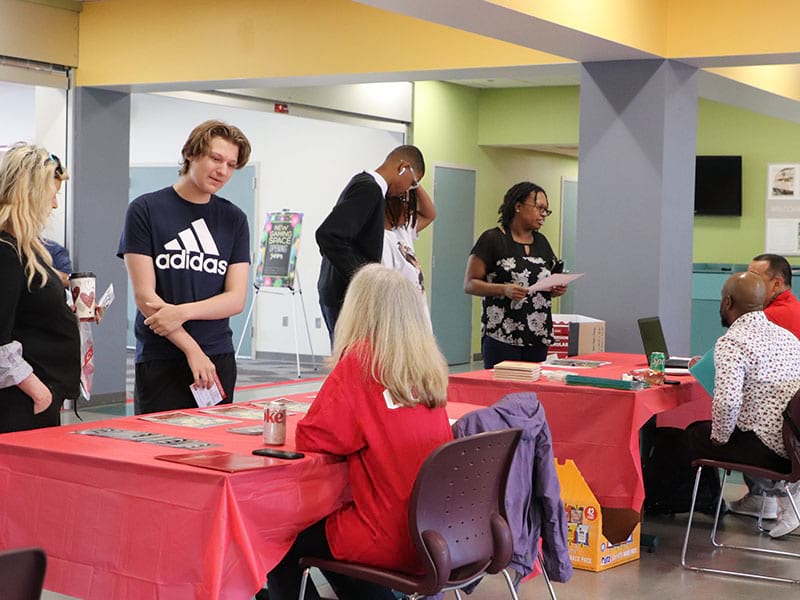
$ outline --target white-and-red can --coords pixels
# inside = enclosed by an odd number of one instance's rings
[[[264,419],[263,440],[266,445],[281,445],[285,444],[286,434],[286,405],[284,399],[276,399],[267,403],[264,408]]]

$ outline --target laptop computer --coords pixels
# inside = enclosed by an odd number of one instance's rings
[[[652,352],[662,352],[666,359],[665,364],[665,368],[676,369],[688,369],[690,357],[678,357],[670,356],[667,347],[659,317],[655,317],[638,318],[638,324],[646,357],[648,360]]]

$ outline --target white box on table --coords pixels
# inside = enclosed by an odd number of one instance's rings
[[[582,315],[568,314],[552,314],[554,342],[550,347],[550,352],[556,353],[559,358],[596,352],[603,352],[605,348],[605,321]]]

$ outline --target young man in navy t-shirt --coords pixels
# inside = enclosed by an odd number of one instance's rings
[[[195,128],[184,145],[178,181],[172,186],[138,197],[129,205],[117,256],[124,258],[138,310],[135,323],[136,353],[134,402],[136,414],[195,407],[196,403],[189,388],[192,383],[209,389],[216,381],[226,397],[225,402],[232,402],[236,376],[236,365],[229,319],[243,310],[247,291],[250,257],[249,225],[242,210],[215,194],[230,180],[234,170],[243,168],[249,159],[250,143],[240,129],[219,121],[206,121]]]

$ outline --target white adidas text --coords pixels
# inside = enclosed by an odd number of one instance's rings
[[[211,256],[207,256],[203,253],[190,253],[185,250],[181,250],[180,253],[168,253],[158,254],[155,259],[155,266],[161,270],[168,270],[172,269],[181,270],[189,270],[214,274],[225,275],[227,270],[228,262]]]

